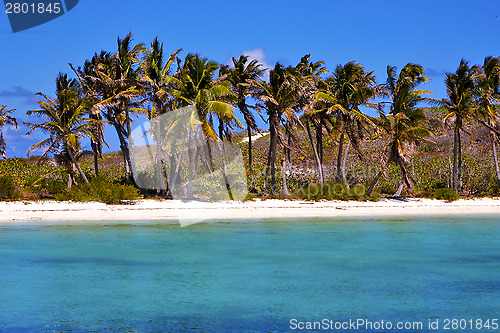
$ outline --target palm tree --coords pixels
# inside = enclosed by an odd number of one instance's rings
[[[158,37],[156,37],[151,44],[150,48],[143,48],[144,55],[142,61],[135,59],[141,66],[141,78],[149,100],[152,104],[151,110],[145,110],[150,120],[161,114],[167,113],[167,106],[172,102],[170,99],[169,90],[172,86],[172,79],[170,67],[177,57],[177,54],[183,50],[181,48],[170,55],[169,59],[165,63],[163,48],[163,43],[158,43]],[[162,171],[163,156],[162,143],[162,139],[158,128],[152,128],[152,134],[157,134],[156,141],[157,141],[155,159],[155,175],[158,184],[164,184],[157,191],[160,196],[171,196],[168,183],[164,179],[164,174]],[[152,122],[152,124],[158,125],[157,122]]]
[[[324,83],[320,76],[327,72],[323,61],[313,62],[310,61],[310,53],[301,58],[300,62],[293,68],[289,67],[288,70],[296,78],[297,82],[294,86],[298,91],[294,108],[296,113],[304,112],[302,119],[305,120],[305,127],[307,131],[309,140],[313,150],[317,165],[318,173],[318,177],[321,184],[324,182],[323,159],[323,127],[325,127],[325,121],[322,113],[315,110],[311,109],[310,104],[314,94]],[[290,146],[291,132],[290,128],[292,124],[287,122],[288,146]],[[312,123],[315,129],[316,139],[315,145],[310,128],[310,123]],[[285,154],[290,165],[290,147],[285,147]],[[304,127],[302,121],[299,121],[300,126]],[[295,121],[292,117],[292,123]]]
[[[88,73],[81,73],[82,77],[87,83],[86,87],[90,88],[93,92],[91,95],[99,98],[99,102],[95,104],[95,107],[100,109],[103,113],[104,118],[115,128],[120,144],[120,148],[123,154],[125,173],[130,178],[132,167],[130,155],[128,138],[131,132],[131,114],[141,113],[142,109],[138,108],[145,102],[139,98],[144,95],[144,90],[141,84],[140,73],[141,68],[136,63],[141,52],[144,48],[142,44],[138,44],[132,47],[132,33],[129,33],[124,39],[117,38],[117,53],[112,55],[107,52],[103,52],[99,55],[95,55],[92,61],[93,65]]]
[[[255,188],[252,158],[252,130],[257,128],[254,116],[250,110],[250,106],[247,104],[246,99],[252,92],[251,81],[258,81],[266,69],[263,69],[261,64],[255,59],[248,62],[248,56],[242,55],[237,59],[232,58],[234,68],[229,68],[229,66],[221,65],[220,70],[221,74],[227,76],[227,80],[231,83],[232,89],[237,97],[237,105],[240,111],[243,115],[247,126],[248,144],[248,159],[251,184],[251,191],[255,193]]]
[[[425,119],[425,115],[423,109],[419,107],[419,103],[432,101],[432,99],[422,96],[426,94],[433,94],[429,91],[415,88],[429,80],[424,74],[423,66],[411,63],[408,63],[397,77],[396,67],[387,66],[387,73],[388,77],[384,88],[387,96],[390,98],[390,109],[387,116],[380,110],[380,119],[376,125],[389,136],[389,142],[381,161],[381,169],[371,184],[366,194],[371,195],[374,187],[381,176],[385,174],[389,164],[394,163],[399,169],[401,173],[401,185],[394,196],[400,196],[402,190],[405,184],[410,189],[413,181],[407,169],[407,165],[410,157],[410,147],[423,140],[428,141],[426,138],[432,134],[429,130],[423,127],[422,123]]]
[[[104,136],[104,124],[102,110],[96,106],[101,100],[97,92],[105,90],[100,85],[100,81],[95,79],[99,73],[99,69],[103,68],[104,64],[112,64],[112,56],[109,52],[101,51],[101,53],[93,56],[91,60],[86,60],[82,68],[75,69],[72,64],[69,64],[74,73],[77,75],[81,87],[89,105],[89,117],[98,121],[94,123],[92,130],[94,138],[91,138],[91,147],[94,159],[94,172],[97,178],[99,175],[99,159],[102,159],[102,152],[103,144],[109,147],[106,142]]]
[[[337,180],[341,179],[348,187],[345,170],[345,163],[343,163],[343,153],[345,136],[349,139],[348,148],[352,145],[361,159],[362,153],[358,142],[363,139],[365,130],[364,124],[373,124],[369,117],[359,110],[360,105],[374,106],[369,101],[379,93],[379,87],[375,85],[375,77],[372,71],[366,72],[365,67],[361,64],[352,61],[342,65],[338,65],[332,75],[325,82],[325,89],[315,94],[314,104],[317,108],[317,104],[324,106],[323,115],[337,118],[336,126],[340,135],[337,159]],[[348,150],[345,155],[347,156]]]
[[[196,106],[193,109],[191,119],[198,119],[205,138],[209,142],[217,141],[217,139],[223,140],[225,135],[233,125],[244,127],[235,116],[231,104],[234,99],[229,82],[224,81],[225,76],[214,79],[214,74],[219,68],[218,64],[205,58],[200,57],[198,54],[188,54],[185,59],[183,64],[178,60],[178,70],[170,79],[173,86],[169,91],[174,99],[172,105],[173,109],[190,105]],[[193,151],[189,150],[189,174],[187,190],[188,198],[192,198],[192,180],[197,159],[196,156],[192,156]],[[214,117],[218,118],[219,126],[219,137],[217,137],[214,127]],[[211,149],[209,143],[208,148],[208,156],[211,160]],[[222,152],[224,155],[224,147],[222,144]],[[192,120],[189,125],[193,128]],[[226,178],[226,186],[229,185]]]
[[[5,159],[6,157],[6,142],[1,131],[1,127],[8,125],[14,126],[17,130],[18,126],[17,120],[13,117],[8,115],[11,113],[16,110],[15,109],[7,110],[7,105],[3,105],[5,106],[0,106],[0,155]]]
[[[259,106],[265,109],[267,113],[270,132],[270,145],[264,185],[264,190],[266,189],[269,172],[271,173],[272,193],[276,191],[276,164],[278,144],[285,146],[288,144],[285,140],[280,130],[280,125],[283,121],[283,118],[287,118],[289,122],[294,118],[297,99],[296,78],[279,63],[276,63],[275,67],[270,72],[269,83],[253,81],[256,88],[255,96],[259,101]]]
[[[75,166],[85,183],[90,183],[79,164],[76,157],[81,150],[80,141],[84,137],[95,139],[92,129],[98,121],[87,116],[89,106],[76,79],[68,79],[67,75],[60,73],[56,80],[56,99],[51,99],[41,92],[37,95],[43,96],[46,101],[39,102],[40,109],[27,111],[27,116],[35,115],[45,120],[42,124],[24,122],[30,129],[27,135],[38,129],[48,134],[49,137],[32,146],[28,151],[27,155],[36,148],[47,147],[42,156],[44,156],[48,153],[54,153],[67,154],[71,162],[68,166],[68,173],[70,177],[68,184],[70,187],[72,182],[73,166]]]
[[[499,139],[500,119],[495,107],[497,102],[500,100],[500,57],[485,57],[484,64],[481,69],[482,72],[477,87],[477,92],[480,109],[481,118],[485,119],[487,127],[490,129],[490,134],[492,146],[493,160],[497,179],[497,183],[500,187],[500,171],[498,163],[497,150],[496,145]]]
[[[462,59],[456,73],[447,73],[445,81],[447,90],[448,98],[441,101],[442,105],[449,111],[444,120],[445,124],[450,119],[454,125],[453,176],[452,185],[454,190],[458,193],[462,188],[462,159],[461,132],[464,128],[464,121],[474,116],[477,111],[477,107],[474,94],[475,96],[476,81],[479,76],[479,67],[475,65],[470,67],[467,61]]]

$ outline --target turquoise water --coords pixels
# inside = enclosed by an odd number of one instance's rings
[[[489,216],[468,217],[355,219],[264,220],[200,224],[182,228],[177,224],[138,221],[137,225],[108,225],[104,222],[90,226],[78,225],[70,226],[0,225],[0,332],[62,331],[67,332],[107,332],[111,331],[164,332],[194,331],[203,332],[263,332],[302,331],[291,326],[290,319],[305,322],[319,322],[324,319],[340,322],[359,319],[396,322],[421,321],[426,329],[429,320],[439,320],[439,329],[433,332],[451,332],[444,329],[444,319],[500,319],[500,218]],[[397,331],[352,329],[345,332]]]

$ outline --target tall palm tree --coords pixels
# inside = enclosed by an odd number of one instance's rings
[[[309,107],[314,94],[324,83],[320,76],[328,71],[322,61],[314,62],[310,62],[310,53],[301,58],[300,62],[294,67],[289,67],[288,70],[296,79],[295,89],[298,91],[294,108],[297,114],[303,112],[302,120],[305,120],[305,127],[307,131],[309,140],[311,144],[317,164],[319,182],[324,183],[323,158],[323,129],[325,126],[323,114],[314,110]],[[290,128],[295,121],[293,117],[291,123],[287,122],[288,145],[290,145],[291,132]],[[312,123],[315,129],[316,143],[314,142],[310,128],[310,123]],[[290,164],[290,147],[285,147],[285,154]],[[302,121],[299,121],[300,126],[304,127]]]
[[[396,67],[387,66],[387,80],[384,88],[387,96],[390,98],[388,116],[380,110],[380,119],[376,125],[389,136],[389,142],[381,161],[381,169],[371,184],[366,194],[371,195],[374,187],[381,176],[385,174],[389,164],[393,163],[399,168],[401,175],[401,185],[395,195],[396,197],[400,195],[404,185],[410,188],[413,181],[407,169],[407,165],[410,157],[410,147],[419,142],[427,139],[432,134],[429,130],[422,126],[425,116],[423,109],[419,107],[419,103],[433,101],[432,99],[422,96],[433,92],[415,88],[429,80],[424,74],[423,66],[411,63],[408,63],[397,77]]]
[[[172,86],[171,65],[177,58],[177,54],[183,50],[180,49],[171,54],[169,58],[165,62],[163,48],[163,43],[159,43],[157,36],[151,44],[150,48],[143,48],[144,55],[142,61],[135,59],[141,66],[141,79],[149,100],[152,106],[151,110],[144,110],[147,114],[150,120],[157,116],[165,113],[172,102],[170,98],[169,90]],[[152,128],[151,131],[157,141],[155,159],[155,176],[158,184],[162,184],[161,189],[157,189],[157,193],[161,196],[167,195],[169,198],[171,195],[168,182],[165,182],[162,164],[164,162],[163,157],[162,142],[163,138],[161,136],[158,128]],[[156,127],[158,127],[157,122],[152,122]]]
[[[276,165],[278,144],[285,146],[288,144],[285,140],[283,134],[280,130],[280,125],[283,121],[283,118],[287,118],[289,122],[294,117],[298,91],[296,88],[296,78],[279,63],[276,63],[275,67],[270,72],[269,83],[265,82],[254,82],[256,89],[255,96],[259,101],[259,105],[266,110],[268,116],[268,120],[270,132],[270,145],[264,186],[264,190],[266,189],[269,172],[271,173],[272,193],[276,191]]]
[[[493,160],[497,179],[497,183],[500,187],[500,171],[497,154],[497,143],[499,139],[500,122],[500,118],[495,107],[500,100],[500,57],[485,57],[484,64],[481,69],[481,73],[477,87],[478,100],[480,107],[479,111],[481,118],[485,119],[487,127],[490,129],[490,134],[492,146]]]
[[[254,116],[250,109],[251,108],[246,101],[248,96],[250,96],[252,91],[251,81],[258,81],[266,69],[262,68],[262,65],[255,59],[248,62],[248,56],[242,55],[237,59],[232,57],[233,68],[229,68],[229,66],[221,65],[220,70],[221,74],[227,76],[227,80],[231,83],[232,89],[236,96],[238,108],[244,117],[247,128],[248,142],[248,158],[251,186],[251,191],[255,193],[255,188],[252,158],[252,130],[257,128]]]
[[[462,159],[461,132],[464,128],[464,122],[468,119],[475,116],[478,110],[475,98],[476,81],[479,77],[479,68],[477,65],[469,66],[468,62],[462,59],[456,73],[447,73],[445,81],[447,90],[448,98],[441,101],[442,105],[448,110],[448,114],[444,118],[445,123],[450,120],[453,122],[454,130],[454,145],[453,156],[454,160],[453,167],[453,176],[452,185],[454,190],[458,193],[462,188]]]
[[[337,118],[337,124],[339,135],[339,144],[337,158],[337,180],[342,179],[347,186],[347,181],[345,171],[345,163],[343,163],[343,154],[345,135],[349,139],[348,148],[351,144],[361,159],[362,155],[359,142],[364,138],[365,124],[373,124],[370,118],[360,111],[360,105],[374,106],[369,101],[379,93],[379,87],[375,85],[375,77],[372,70],[367,72],[362,64],[352,61],[342,65],[338,65],[333,73],[325,82],[325,89],[315,94],[315,103],[325,106],[323,114]]]
[[[3,105],[5,106],[0,106],[0,155],[5,159],[6,157],[6,142],[1,131],[1,127],[8,125],[14,126],[17,130],[18,126],[17,120],[13,117],[8,114],[12,113],[16,109],[7,110],[7,105]]]
[[[93,89],[93,95],[99,97],[99,102],[94,106],[101,110],[105,119],[115,128],[120,144],[120,148],[123,154],[125,173],[130,178],[132,167],[130,155],[128,138],[131,132],[131,114],[141,113],[142,109],[137,108],[143,104],[144,89],[141,84],[140,75],[141,68],[137,64],[136,60],[140,57],[141,52],[144,48],[142,44],[132,45],[132,33],[129,33],[126,37],[117,39],[117,54],[111,54],[103,51],[92,60],[97,63],[87,75],[83,74],[83,79],[90,83],[86,86]]]
[[[48,153],[56,153],[67,154],[71,162],[68,167],[68,174],[72,177],[74,165],[85,183],[89,183],[88,179],[78,163],[76,156],[81,150],[80,140],[85,137],[95,139],[91,129],[98,121],[87,116],[89,107],[76,79],[68,79],[67,75],[60,73],[56,80],[56,99],[51,99],[41,92],[37,94],[44,97],[45,101],[39,102],[40,109],[27,111],[28,116],[36,115],[46,121],[40,124],[28,122],[24,122],[30,129],[27,135],[38,129],[48,134],[48,138],[41,141],[34,145],[28,150],[28,154],[35,149],[43,147],[47,147],[42,156],[44,156]],[[69,187],[72,182],[70,178]]]
[[[298,115],[302,113],[302,118],[306,120],[305,123],[310,142],[313,148],[318,167],[318,176],[321,183],[324,181],[322,164],[323,156],[323,142],[322,138],[323,130],[323,121],[321,118],[316,122],[307,113],[307,107],[310,103],[313,95],[321,81],[321,75],[327,72],[322,61],[312,62],[310,54],[305,54],[295,67],[290,66],[286,68],[286,72],[290,75],[293,90],[292,95],[292,113],[288,110],[285,111],[281,121],[283,125],[285,139],[282,143],[283,147],[282,184],[282,192],[285,197],[289,195],[287,184],[287,173],[291,165],[291,155],[290,153],[292,145],[297,143],[297,139],[294,133],[294,128],[299,127],[304,128],[304,125]],[[316,146],[314,143],[310,130],[309,123],[311,120],[316,130]],[[319,149],[320,154],[317,153]]]
[[[82,68],[75,69],[72,64],[69,64],[74,73],[77,75],[81,87],[89,105],[89,117],[98,121],[93,124],[92,132],[95,138],[91,139],[91,147],[94,159],[94,172],[97,178],[99,175],[99,159],[102,159],[102,154],[103,144],[109,147],[107,144],[104,137],[104,128],[103,113],[101,109],[95,106],[101,101],[101,96],[97,93],[105,90],[100,81],[96,79],[98,77],[99,71],[106,64],[112,64],[112,56],[109,52],[101,51],[100,54],[95,54],[91,60],[86,60]]]
[[[235,116],[231,103],[233,102],[234,98],[229,82],[224,81],[225,77],[220,77],[214,80],[214,74],[219,68],[218,64],[205,58],[201,57],[197,54],[189,54],[185,57],[183,65],[178,59],[178,71],[169,79],[173,85],[169,91],[173,98],[172,108],[178,108],[190,105],[194,106],[189,124],[193,128],[192,119],[198,119],[202,131],[205,138],[209,143],[213,142],[224,139],[224,133],[228,133],[233,124],[240,127],[244,127]],[[189,165],[187,191],[188,198],[192,198],[192,182],[197,159],[197,153],[188,149]],[[219,123],[219,138],[214,129],[214,117],[216,117]],[[211,159],[211,148],[210,144],[208,146],[208,158]],[[222,145],[222,154],[224,154],[224,145]],[[228,182],[226,178],[226,186],[229,188]]]

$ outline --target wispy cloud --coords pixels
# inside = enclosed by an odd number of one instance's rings
[[[21,86],[15,86],[10,89],[5,89],[0,91],[0,97],[7,98],[19,98],[24,99],[23,104],[27,105],[31,105],[35,104],[40,100],[39,96],[36,96],[35,92],[29,90]]]
[[[244,55],[248,56],[249,60],[257,60],[266,70],[263,74],[263,79],[267,81],[269,77],[269,70],[274,66],[272,66],[266,62],[266,55],[263,49],[261,47],[251,50],[246,50],[240,53],[239,55]]]
[[[432,68],[427,67],[425,70],[426,75],[430,76],[431,77],[444,77],[446,73],[446,71],[444,70],[439,70]]]

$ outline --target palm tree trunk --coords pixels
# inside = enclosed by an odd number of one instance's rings
[[[122,126],[118,124],[114,121],[113,123],[119,139],[120,144],[120,148],[122,152],[124,161],[125,174],[128,179],[131,175],[132,165],[130,157],[130,154],[127,141],[125,139],[123,131]]]
[[[182,181],[179,176],[180,176],[180,169],[182,162],[182,158],[184,151],[180,151],[178,154],[176,167],[171,169],[173,170],[172,175],[170,182],[175,191],[179,192],[179,186],[181,186]],[[175,165],[175,160],[174,163]]]
[[[99,176],[99,171],[98,158],[100,158],[96,155],[94,155],[94,170],[96,178],[100,177]]]
[[[323,136],[322,127],[322,123],[321,120],[316,128],[316,140],[318,153],[321,164],[322,166],[323,162]]]
[[[188,173],[187,192],[187,199],[190,200],[194,199],[193,195],[193,188],[194,168],[196,168],[192,165],[194,164],[193,157],[193,149],[191,146],[191,139],[189,139],[188,156]]]
[[[347,160],[351,144],[350,138],[348,141],[348,144],[344,154],[344,158],[343,158],[341,171],[342,177],[343,182],[347,189],[349,189],[349,187],[346,176],[346,168]]]
[[[366,196],[370,196],[371,195],[376,184],[382,175],[382,171],[379,171],[379,172],[374,179],[370,185],[366,193]]]
[[[158,195],[163,196],[165,192],[166,185],[165,184],[165,179],[163,169],[163,161],[160,143],[157,143],[156,148],[155,164],[154,168],[155,176],[155,181]]]
[[[402,180],[398,189],[394,195],[393,196],[393,197],[398,198],[401,196],[402,192],[403,189],[405,184],[404,180]]]
[[[221,149],[222,153],[223,167],[223,175],[225,184],[229,197],[230,200],[234,200],[230,186],[229,180],[227,176],[227,167],[226,163],[225,146],[223,140],[222,141],[223,135],[223,125],[222,120],[219,119],[219,133]]]
[[[315,145],[312,137],[308,120],[306,120],[306,128],[307,132],[311,145],[313,149],[314,155],[316,160],[319,178],[320,184],[322,184],[324,183],[324,179],[321,161],[320,160],[316,145]]]
[[[337,161],[337,166],[336,179],[338,182],[341,178],[342,159],[343,148],[344,142],[344,131],[342,131],[340,138],[338,150]]]
[[[126,122],[125,120],[126,128],[126,132],[124,136],[128,138],[130,136],[131,132],[131,123],[129,111],[129,106],[127,102],[126,102],[124,107],[126,115]],[[132,177],[132,166],[129,149],[129,145],[133,145],[133,142],[127,142],[124,140],[126,143],[126,155],[127,163],[129,167],[129,173],[128,177]]]
[[[267,163],[265,172],[265,176],[264,181],[263,188],[264,192],[267,188],[268,184],[269,173],[270,171],[271,159],[271,149],[269,148],[268,156],[267,159]]]
[[[461,175],[461,147],[460,128],[461,122],[458,118],[455,122],[454,137],[454,153],[453,174],[453,178],[452,185],[454,190],[458,193],[460,189]]]
[[[287,165],[287,169],[291,172],[291,165],[292,167],[291,160],[290,152],[291,142],[291,135],[289,131],[290,130],[287,130],[287,134],[288,138],[287,143],[288,141],[288,148],[286,150]]]
[[[94,173],[97,179],[98,176],[99,178],[99,167],[98,163],[99,155],[99,149],[98,144],[91,140],[91,147],[93,152],[94,166]]]
[[[251,128],[248,121],[247,122],[248,142],[248,157],[249,169],[251,185],[251,192],[254,193],[256,192],[255,188],[254,177],[252,161],[252,135]]]
[[[494,133],[493,132],[491,133],[492,145],[493,158],[496,174],[497,179],[497,183],[500,187],[500,171],[498,161],[496,145],[496,138]]]
[[[273,137],[271,140],[271,145],[270,150],[271,150],[270,154],[271,158],[270,160],[271,178],[271,185],[272,183],[271,193],[274,193],[276,189],[276,169],[277,149],[277,136],[276,129],[275,127],[273,131],[274,133]]]
[[[70,189],[71,189],[73,181],[73,177],[71,173],[68,173],[68,179],[67,188]]]
[[[282,166],[282,192],[283,196],[288,197],[290,194],[287,187],[287,180],[286,176],[287,166],[287,160],[286,156],[287,152],[287,148],[285,147],[283,148],[284,152],[284,156]]]
[[[73,153],[69,147],[67,147],[67,151],[73,163],[76,167],[79,173],[83,179],[86,184],[89,184],[89,182],[86,176],[80,166],[75,157]]]

